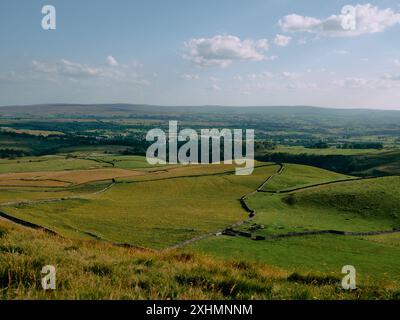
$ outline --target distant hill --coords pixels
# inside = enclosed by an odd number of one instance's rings
[[[354,109],[345,109],[325,108],[305,106],[282,106],[256,107],[252,106],[246,107],[216,106],[165,106],[134,104],[92,104],[88,105],[78,104],[45,104],[41,105],[7,106],[0,107],[0,117],[43,117],[47,118],[52,117],[121,117],[162,116],[172,117],[180,115],[197,115],[204,114],[223,115],[227,117],[242,116],[250,116],[259,115],[266,119],[274,119],[279,120],[286,119],[325,120],[330,121],[339,120],[354,121],[358,123],[365,121],[372,122],[370,123],[385,121],[391,123],[398,124],[400,120],[400,111],[386,110]]]

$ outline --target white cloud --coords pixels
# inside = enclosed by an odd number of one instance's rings
[[[120,68],[116,65],[115,68],[101,67],[96,67],[64,59],[62,59],[54,63],[36,61],[32,61],[33,71],[36,74],[43,74],[53,78],[57,77],[59,79],[63,78],[71,80],[82,80],[86,79],[107,80],[118,81],[141,86],[147,86],[150,84],[147,80],[139,78],[135,71],[128,68]]]
[[[215,83],[216,82],[218,82],[223,81],[221,79],[214,76],[210,76],[209,79],[211,81]]]
[[[287,85],[287,88],[293,90],[300,90],[298,89],[304,90],[302,89],[310,90],[314,90],[318,89],[318,85],[316,83],[310,82],[295,82]]]
[[[180,76],[182,77],[180,78],[183,78],[185,80],[198,80],[200,78],[198,74],[184,74]]]
[[[268,42],[265,38],[257,41],[249,40],[242,40],[238,37],[230,35],[218,35],[211,38],[204,38],[192,39],[184,43],[185,48],[184,53],[184,58],[194,64],[203,67],[216,66],[225,67],[230,65],[235,60],[248,60],[257,61],[266,60],[265,52],[268,50]]]
[[[107,60],[107,64],[110,66],[118,66],[119,64],[118,62],[113,56],[109,55],[106,60]]]
[[[296,79],[300,77],[300,74],[295,73],[291,72],[282,72],[282,76],[285,78],[294,79]]]
[[[299,45],[305,45],[307,43],[307,39],[306,38],[302,38],[298,40],[297,43]]]
[[[216,92],[219,91],[223,90],[222,89],[221,87],[214,83],[215,84],[212,84],[209,88],[208,86],[208,90]]]
[[[387,74],[380,78],[371,78],[353,77],[349,77],[344,79],[334,80],[332,83],[336,86],[344,88],[353,89],[366,89],[370,90],[383,89],[400,88],[400,75],[393,75]]]
[[[400,67],[400,60],[398,59],[394,59],[393,61],[394,65]]]
[[[279,24],[283,31],[288,32],[308,32],[322,36],[341,37],[346,37],[357,36],[365,34],[372,34],[382,32],[389,27],[400,23],[400,13],[396,13],[390,8],[381,10],[377,7],[370,4],[359,5],[359,4],[355,6],[346,6],[342,9],[342,13],[337,15],[333,15],[323,20],[317,18],[292,14],[286,16],[279,20]],[[349,16],[355,23],[355,28],[349,28]],[[354,12],[354,18],[344,11],[347,7],[349,10]]]
[[[273,80],[265,81],[252,82],[246,83],[239,88],[240,92],[247,94],[259,92],[264,92],[266,91],[275,93],[279,92],[282,93],[292,92],[293,90],[298,91],[310,90],[314,91],[319,89],[319,85],[313,82],[301,81],[297,81],[293,79],[279,78],[274,78]]]
[[[260,73],[256,73],[248,74],[247,77],[250,80],[258,80],[272,78],[273,76],[273,74],[267,71]]]
[[[399,81],[400,79],[400,74],[385,74],[382,78],[386,80],[397,81]]]
[[[266,57],[265,60],[272,61],[273,61],[279,58],[277,57],[279,56],[274,55],[272,56]]]
[[[353,88],[357,88],[366,87],[370,82],[371,81],[365,78],[353,77],[342,79],[333,81],[333,84],[338,86],[340,87]]]
[[[243,81],[243,77],[240,75],[235,75],[233,78],[234,80],[239,81]]]
[[[345,50],[335,50],[331,53],[338,55],[345,55],[349,54],[349,51]]]
[[[274,44],[281,47],[285,47],[289,45],[291,41],[292,38],[288,36],[277,34],[274,40]]]
[[[63,59],[62,59],[54,63],[48,63],[36,61],[32,62],[34,70],[40,72],[44,73],[55,74],[72,77],[97,77],[102,75],[104,71],[100,68],[97,68]]]

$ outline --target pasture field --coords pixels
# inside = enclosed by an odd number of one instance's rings
[[[315,148],[308,148],[300,146],[288,146],[280,145],[275,149],[270,152],[293,154],[298,155],[302,154],[313,155],[343,155],[347,156],[352,155],[358,155],[377,154],[383,151],[379,149],[344,149],[333,147],[319,149]],[[391,150],[390,148],[386,150]]]
[[[32,157],[25,157],[13,160],[5,159],[0,159],[0,173],[9,173],[32,172],[54,171],[67,170],[79,170],[101,168],[112,165],[106,163],[98,162],[92,160],[82,159],[69,158],[66,156],[60,156],[56,155],[54,156]]]
[[[186,250],[191,250],[221,258],[243,259],[249,262],[258,262],[276,266],[285,270],[302,274],[317,273],[333,274],[339,277],[342,267],[346,265],[353,265],[357,271],[357,283],[361,286],[374,286],[381,282],[390,287],[400,287],[400,261],[399,254],[400,234],[391,235],[360,237],[328,235],[315,235],[263,241],[254,241],[247,238],[223,236],[216,238],[210,238],[202,240],[189,246]]]
[[[288,193],[258,193],[248,199],[249,206],[258,212],[254,222],[267,225],[262,233],[281,233],[285,231],[328,230],[334,229],[336,230],[361,232],[400,229],[399,201],[395,200],[400,198],[400,177],[385,177],[381,178],[339,182],[321,186],[311,187]]]
[[[122,155],[96,155],[94,156],[89,156],[88,158],[94,159],[98,161],[100,160],[100,161],[112,163],[114,167],[118,168],[127,169],[150,168],[159,167],[163,165],[151,165],[147,162],[146,158],[142,156]]]
[[[69,187],[40,187],[36,186],[30,187],[24,187],[20,186],[16,187],[12,187],[6,186],[0,187],[0,208],[9,204],[10,203],[23,203],[38,200],[55,199],[59,199],[71,197],[78,197],[84,195],[100,192],[110,186],[113,181],[98,181]]]
[[[223,258],[207,255],[189,249],[164,252],[122,248],[94,241],[80,241],[51,236],[43,232],[24,228],[0,219],[0,299],[298,299],[399,299],[400,283],[382,278],[366,284],[361,282],[357,291],[345,291],[340,289],[341,274],[336,270],[329,272],[295,272],[260,262],[250,261],[245,253],[241,258],[230,255]],[[40,284],[41,277],[40,270],[47,263],[57,267],[57,290],[44,292]],[[293,260],[300,255],[298,251],[294,256],[287,258]],[[302,249],[301,242],[296,249]],[[227,248],[221,245],[220,249]]]
[[[246,232],[250,232],[255,236],[266,236],[267,240],[256,241],[243,237],[224,236],[206,239],[191,245],[190,249],[225,257],[241,257],[253,261],[263,262],[290,270],[302,272],[311,271],[337,272],[344,265],[355,265],[363,283],[373,283],[376,278],[399,284],[400,278],[400,233],[368,236],[311,235],[268,240],[268,236],[314,230],[333,230],[362,232],[400,229],[399,201],[400,193],[400,177],[385,177],[383,178],[356,180],[306,188],[286,193],[256,193],[247,199],[247,204],[257,212],[255,219],[236,229]],[[263,229],[253,230],[253,225],[263,225]],[[276,179],[285,178],[283,174],[273,178],[271,182]],[[302,169],[302,166],[293,165],[292,169]]]
[[[46,137],[50,135],[63,135],[63,133],[62,132],[54,131],[36,130],[20,130],[12,128],[6,127],[0,127],[0,131],[11,132],[21,134],[25,134],[37,136],[42,136]]]
[[[400,176],[364,179],[303,165],[285,164],[281,174],[276,175],[280,168],[279,164],[258,162],[251,176],[236,176],[234,165],[149,166],[144,157],[115,155],[83,150],[76,153],[42,157],[27,157],[16,160],[3,160],[0,176],[0,211],[51,230],[63,237],[46,235],[43,231],[31,230],[0,219],[0,290],[0,298],[93,299],[149,298],[194,299],[399,299],[400,285],[400,234],[368,236],[313,235],[258,241],[239,236],[211,235],[249,217],[239,200],[247,194],[246,205],[257,213],[252,220],[233,228],[259,237],[311,230],[376,231],[400,228]],[[41,263],[57,265],[59,276],[59,290],[46,296],[40,289],[38,267]],[[359,290],[353,292],[340,291],[341,267],[348,264],[356,266]],[[211,233],[209,237],[197,240],[185,246],[172,249],[175,245]],[[254,192],[269,176],[273,176],[260,192]],[[119,248],[115,245],[129,245],[134,248]],[[255,225],[263,225],[261,229],[251,229]]]
[[[281,174],[276,176],[270,181],[266,185],[262,190],[269,191],[284,191],[294,189],[311,185],[336,181],[352,179],[352,176],[345,175],[322,169],[310,166],[291,164],[285,164],[284,170]]]
[[[255,169],[251,176],[235,176],[232,165],[220,165],[203,166],[199,165],[167,168],[156,172],[152,171],[145,173],[137,171],[129,171],[133,176],[127,175],[120,179],[116,178],[116,184],[103,193],[89,194],[76,198],[50,202],[24,203],[14,206],[2,207],[3,211],[14,216],[45,227],[65,236],[89,239],[96,239],[147,247],[164,248],[206,233],[220,230],[232,224],[246,219],[248,214],[242,209],[239,199],[245,194],[254,190],[269,176],[275,173],[279,167],[272,164],[263,165]],[[71,171],[64,174],[74,177],[77,171]],[[124,170],[122,169],[101,169],[101,171],[110,170]],[[49,198],[58,197],[50,193]],[[93,172],[89,169],[86,173]]]
[[[0,174],[0,186],[29,186],[52,187],[60,187],[99,181],[121,178],[126,178],[148,174],[146,172],[129,170],[114,168],[105,168],[101,169],[82,170],[60,171],[35,172]]]
[[[145,157],[137,156],[104,155],[104,154],[91,151],[89,152],[80,152],[37,157],[23,157],[16,159],[0,159],[0,173],[42,172],[49,171],[87,170],[105,168],[137,169],[146,168],[156,168],[162,165],[152,165],[148,164]]]

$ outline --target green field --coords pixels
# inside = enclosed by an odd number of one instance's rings
[[[284,191],[298,188],[316,184],[329,182],[334,181],[346,180],[354,178],[354,177],[349,176],[318,168],[309,166],[301,165],[289,164],[285,164],[283,172],[279,175],[275,177],[270,181],[266,185],[262,190],[269,191]]]
[[[400,176],[341,182],[304,188],[297,191],[285,193],[256,193],[247,200],[249,206],[258,212],[255,219],[237,229],[255,235],[268,237],[272,235],[313,230],[333,230],[362,232],[400,229],[399,201],[400,195]],[[301,236],[271,240],[254,241],[249,238],[225,236],[206,239],[190,246],[190,248],[218,256],[229,257],[244,257],[250,261],[260,261],[290,270],[305,272],[312,271],[336,272],[345,264],[355,265],[365,283],[370,283],[370,278],[400,281],[400,261],[398,253],[400,242],[400,234],[388,234],[376,236],[351,236],[323,235]],[[284,178],[285,170],[282,175],[274,177],[271,183],[276,179],[275,190],[298,188],[298,179],[288,180]],[[305,171],[303,166],[291,165],[290,170]],[[262,225],[263,229],[253,230],[253,224]],[[306,172],[310,173],[313,169],[308,167]],[[321,174],[321,182],[325,179]],[[314,183],[320,183],[317,178]]]
[[[344,149],[333,147],[325,148],[321,149],[313,148],[308,148],[301,146],[288,146],[280,145],[272,152],[281,153],[296,154],[319,155],[362,155],[382,153],[382,150],[374,149]]]
[[[285,164],[281,172],[279,164],[258,162],[251,176],[235,176],[233,165],[149,166],[144,157],[115,155],[83,150],[69,154],[1,160],[0,211],[12,216],[49,229],[66,238],[50,237],[39,231],[30,231],[0,219],[0,288],[7,288],[0,295],[8,299],[27,295],[35,298],[127,298],[288,299],[397,299],[400,286],[399,234],[366,236],[312,235],[254,241],[247,237],[218,235],[214,234],[249,217],[239,200],[246,194],[246,205],[256,212],[255,218],[233,229],[256,236],[265,237],[303,231],[334,230],[359,232],[386,231],[400,228],[400,176],[363,179],[305,165]],[[45,297],[34,283],[39,279],[33,265],[51,261],[61,269],[60,291]],[[357,270],[357,292],[340,291],[341,268],[345,265],[354,265]],[[114,244],[127,244],[156,251],[116,248]],[[184,247],[162,251],[191,239],[197,239]],[[35,244],[45,247],[44,253],[38,253]],[[270,176],[274,176],[260,190],[256,191]],[[130,285],[123,284],[122,279],[128,275]],[[6,270],[20,270],[12,273],[10,278]],[[82,279],[81,286],[71,279]],[[50,250],[55,250],[56,256],[51,258]],[[155,282],[161,283],[155,291]],[[56,184],[50,187],[43,182]]]
[[[285,252],[291,256],[273,256],[270,260],[277,264],[285,258],[293,262],[293,267],[287,270],[261,262],[250,261],[246,252],[237,250],[235,255],[220,257],[188,250],[161,252],[122,248],[95,241],[77,241],[48,235],[43,232],[26,229],[0,219],[0,299],[229,299],[393,299],[399,299],[400,284],[394,279],[387,279],[388,274],[364,284],[363,272],[360,276],[361,281],[356,291],[345,291],[340,289],[340,281],[342,274],[334,267],[334,271],[300,272],[299,263],[295,264],[294,258],[302,258],[301,253],[303,248],[300,244]],[[57,290],[44,292],[40,286],[41,275],[40,270],[46,263],[57,267]],[[396,266],[384,256],[390,270]],[[230,252],[229,247],[219,242],[220,248]],[[347,253],[348,258],[354,257],[354,252],[350,252],[351,246]],[[310,259],[308,264],[315,267],[316,261]],[[343,258],[340,262],[347,263],[350,259]],[[309,253],[321,254],[319,250],[314,250]],[[339,260],[334,264],[339,268]],[[290,269],[298,271],[293,273]]]
[[[218,238],[205,239],[191,246],[186,250],[192,250],[218,257],[242,259],[251,262],[260,262],[280,267],[291,272],[296,272],[304,274],[320,272],[339,276],[343,265],[354,265],[359,277],[358,284],[363,285],[373,285],[376,281],[390,283],[397,287],[400,283],[400,268],[399,255],[400,235],[388,236],[348,237],[329,235],[320,236],[308,236],[266,241],[255,241],[240,237],[234,237],[222,236]],[[385,238],[390,237],[391,241],[375,241],[375,237]]]
[[[79,170],[112,167],[128,169],[151,168],[154,166],[148,164],[145,157],[137,156],[116,156],[100,154],[93,152],[78,152],[70,154],[36,157],[23,157],[16,160],[0,159],[0,173],[36,172],[48,171],[71,170]]]
[[[246,219],[247,215],[241,206],[239,200],[241,196],[257,188],[264,180],[277,171],[278,166],[270,165],[256,168],[251,176],[238,176],[234,175],[232,166],[212,166],[199,166],[185,167],[156,175],[149,175],[132,179],[117,180],[117,184],[105,192],[100,194],[85,196],[81,198],[47,203],[39,203],[23,204],[11,207],[3,207],[2,210],[17,217],[46,227],[62,235],[87,239],[96,238],[112,242],[127,243],[139,246],[159,248],[167,247],[208,232],[215,232],[239,221]]]
[[[98,162],[92,160],[69,158],[65,156],[45,156],[41,157],[27,157],[21,158],[17,160],[0,160],[0,173],[36,172],[49,171],[70,170],[89,169],[100,168],[108,166],[112,166],[110,164]]]
[[[259,193],[248,199],[248,204],[258,212],[255,222],[267,225],[263,232],[283,233],[281,231],[327,230],[331,229],[347,231],[364,231],[387,230],[400,227],[399,203],[396,199],[400,198],[400,177],[386,177],[372,180],[347,181],[304,189],[294,192],[279,194]]]

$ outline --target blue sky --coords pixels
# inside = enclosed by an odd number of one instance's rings
[[[64,102],[69,103],[106,103],[117,102],[171,105],[309,105],[333,107],[359,107],[400,109],[400,0],[358,1],[233,0],[147,0],[135,1],[129,0],[107,1],[94,0],[44,1],[1,0],[0,5],[0,105]],[[56,30],[42,30],[42,6],[52,4],[56,9]],[[353,16],[353,27],[344,27],[342,21]],[[347,4],[353,9],[349,14],[340,12]]]

